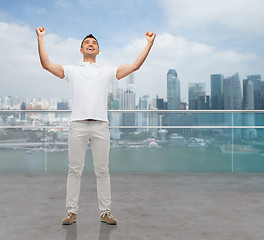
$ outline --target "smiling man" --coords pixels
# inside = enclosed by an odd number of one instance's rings
[[[148,31],[145,35],[147,40],[147,45],[138,56],[132,64],[127,64],[116,67],[103,66],[96,64],[96,56],[100,53],[98,41],[92,34],[87,35],[82,42],[80,51],[83,56],[83,63],[77,66],[73,65],[64,66],[50,62],[44,43],[44,37],[46,30],[44,27],[38,27],[36,31],[38,39],[38,47],[40,59],[42,67],[56,76],[69,82],[71,87],[72,101],[72,112],[70,120],[68,143],[69,169],[67,180],[67,185],[66,204],[67,216],[62,220],[62,224],[69,225],[76,222],[77,216],[81,177],[84,164],[87,145],[90,140],[92,151],[94,168],[97,181],[97,194],[98,198],[101,222],[116,226],[117,221],[111,214],[111,194],[110,185],[109,162],[110,138],[107,115],[107,99],[111,81],[115,79],[119,80],[139,69],[147,57],[154,42],[156,34]]]

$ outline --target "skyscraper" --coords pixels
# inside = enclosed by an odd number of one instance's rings
[[[148,126],[149,124],[149,118],[148,113],[138,113],[138,125],[141,126]],[[148,104],[149,106],[148,102],[149,96],[147,95],[145,95],[141,98],[139,98],[139,110],[147,110],[149,109]],[[139,132],[143,131],[147,131],[148,129],[146,128],[144,129],[138,129]]]
[[[163,98],[158,98],[158,95],[156,98],[156,105],[157,109],[162,110],[167,109],[165,107],[165,103]]]
[[[243,81],[243,109],[246,110],[253,110],[254,108],[254,85],[251,81],[251,80],[246,79],[244,80]],[[243,113],[243,119],[242,117],[243,122],[243,126],[254,126],[255,124],[255,118],[254,113]],[[253,139],[257,137],[257,134],[256,129],[251,128],[249,129],[243,129],[243,138],[249,140]]]
[[[188,93],[189,105],[189,109],[192,110],[204,109],[206,101],[208,104],[208,110],[209,108],[209,99],[205,97],[206,87],[205,88],[205,83],[189,83],[188,86]],[[191,117],[193,124],[202,125],[204,124],[204,116],[206,120],[208,118],[204,115],[206,114],[192,114]],[[191,132],[196,132],[196,130],[192,129]],[[199,103],[199,108],[198,106]]]
[[[68,110],[69,109],[68,104],[69,103],[65,101],[63,102],[58,102],[57,105],[57,110]]]
[[[21,111],[22,110],[26,110],[26,105],[25,101],[23,101],[20,106]],[[25,119],[26,121],[26,117],[25,113],[20,113],[20,120],[24,121]]]
[[[135,108],[135,93],[131,90],[127,89],[121,93],[120,102],[120,109],[123,110],[134,110]],[[125,126],[135,126],[135,114],[133,113],[122,113],[122,125]],[[123,132],[131,132],[135,131],[135,129],[123,129]]]
[[[261,81],[261,90],[262,104],[262,109],[264,109],[264,81]]]
[[[224,93],[224,109],[227,110],[241,110],[242,108],[242,95],[240,82],[238,73],[237,73],[229,77],[225,78],[224,79],[224,87],[223,85]],[[229,125],[241,126],[242,122],[242,118],[241,113],[237,113],[233,114],[233,123],[230,114],[225,115],[225,123]],[[240,140],[241,138],[241,129],[234,129],[234,140]]]
[[[251,109],[259,110],[263,109],[264,104],[263,103],[263,91],[262,86],[261,75],[249,75],[246,80],[252,82],[253,86],[253,109],[250,105]],[[264,119],[262,114],[254,114],[254,117],[251,113],[250,121],[248,124],[252,124],[254,119],[254,124],[257,126],[259,126],[263,124]],[[255,129],[257,132],[260,137],[263,133],[263,129]],[[254,136],[254,132],[252,138],[252,132],[249,136],[249,139],[252,139]],[[247,97],[247,95],[243,96],[243,98]],[[243,95],[244,93],[244,88],[243,90]],[[249,116],[250,114],[245,114]],[[245,109],[247,108],[242,108]]]
[[[174,69],[170,69],[167,74],[167,106],[168,110],[179,110],[180,108],[180,82],[178,78],[177,73]]]
[[[237,110],[241,110],[242,108],[242,97],[241,86],[238,73],[237,73],[233,75],[224,79],[224,88],[223,86],[224,92],[224,109],[229,110],[233,110],[231,109]]]
[[[120,104],[120,109],[123,110],[134,110],[135,108],[135,93],[133,91],[129,90],[126,90],[121,93]]]
[[[198,107],[197,100],[198,102],[198,97],[206,95],[205,94],[205,83],[189,83],[188,87],[189,104],[189,108],[190,110],[194,110],[198,109]]]
[[[170,69],[167,74],[167,109],[170,110],[179,110],[181,109],[180,92],[180,82],[178,78],[177,71],[176,73],[175,69]],[[164,125],[173,126],[179,125],[179,121],[183,118],[183,114],[179,113],[171,113],[164,115],[163,121]],[[178,129],[169,129],[170,134],[178,131]]]
[[[223,93],[223,82],[224,76],[221,74],[211,74],[210,78],[211,80],[211,109],[219,110],[224,108]]]
[[[210,108],[210,96],[206,95],[201,95],[203,96],[198,96],[197,99],[197,109],[200,110],[209,110]]]
[[[243,101],[242,108],[245,110],[253,110],[254,108],[254,86],[251,80],[247,79],[244,79],[243,82]]]
[[[57,102],[57,110],[68,110],[69,108],[68,103],[67,101],[63,101],[61,102]],[[55,117],[59,117],[63,118],[65,115],[62,113],[63,114],[59,113],[55,113]],[[36,110],[36,106],[35,104],[35,108]]]
[[[163,98],[159,98],[157,94],[156,99],[156,108],[159,110],[163,110],[167,109],[167,103],[165,103]],[[155,115],[157,119],[157,121],[156,121],[159,126],[165,125],[164,124],[164,113],[159,113],[157,114],[151,114],[150,116],[154,118]]]
[[[135,84],[134,73],[130,74],[127,78],[127,83],[126,81],[127,87],[125,87],[129,90],[133,91],[134,93],[135,91]]]
[[[110,87],[110,94],[111,92],[113,96],[113,100],[117,100],[118,98],[118,80],[116,79],[112,81]]]
[[[263,109],[262,104],[261,87],[261,75],[249,75],[248,77],[247,75],[247,80],[250,80],[253,84],[254,101],[254,107],[253,109],[259,110]]]

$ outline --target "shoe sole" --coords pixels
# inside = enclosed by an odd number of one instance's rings
[[[70,223],[62,223],[62,225],[73,225],[71,224],[78,222],[75,220],[74,222]]]
[[[105,221],[102,220],[100,221],[109,225],[117,225],[117,223],[108,223]]]

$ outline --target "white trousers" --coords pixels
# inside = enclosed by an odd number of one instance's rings
[[[99,204],[100,215],[110,211],[111,199],[110,179],[109,168],[110,133],[109,131],[108,122],[100,121],[87,121],[74,121],[70,123],[68,142],[69,147],[68,151],[69,157],[69,170],[67,180],[67,185],[66,208],[68,213],[71,212],[77,214],[80,189],[81,177],[84,165],[86,149],[89,141],[91,145],[93,157],[93,162],[97,183],[97,193]]]

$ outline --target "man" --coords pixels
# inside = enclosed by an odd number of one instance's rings
[[[115,78],[119,80],[139,69],[147,57],[154,42],[156,34],[148,31],[145,35],[147,40],[147,45],[132,64],[128,64],[117,67],[100,66],[96,62],[96,58],[100,51],[97,39],[91,34],[85,37],[81,44],[80,52],[83,54],[83,63],[78,66],[69,65],[64,66],[50,62],[48,56],[43,40],[46,30],[44,27],[38,27],[36,31],[38,39],[38,47],[40,59],[42,67],[56,76],[69,82],[71,87],[72,99],[72,112],[70,120],[68,143],[69,147],[68,153],[69,157],[69,170],[67,180],[67,191],[66,202],[67,216],[62,221],[62,225],[68,225],[76,222],[78,209],[78,204],[80,189],[80,182],[84,164],[86,148],[89,140],[92,148],[94,168],[97,181],[97,192],[101,221],[111,225],[117,225],[117,220],[110,214],[111,196],[110,185],[109,162],[110,136],[108,125],[107,112],[107,97],[111,81]]]

